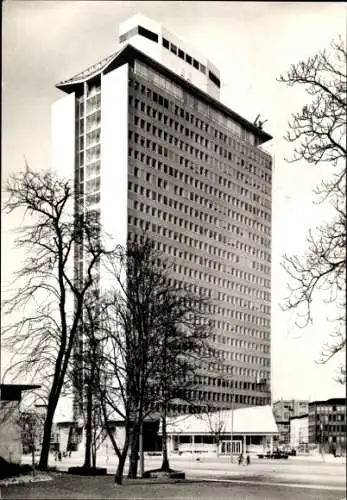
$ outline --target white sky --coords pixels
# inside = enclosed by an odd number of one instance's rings
[[[221,101],[252,122],[260,112],[262,119],[269,119],[264,128],[275,138],[265,146],[274,157],[273,182],[272,311],[272,398],[307,398],[312,400],[344,395],[344,388],[333,381],[337,362],[322,366],[315,364],[322,343],[330,328],[320,303],[315,304],[318,312],[311,327],[300,331],[295,325],[295,313],[283,313],[278,304],[286,294],[287,277],[280,265],[281,255],[285,252],[304,252],[307,228],[316,226],[327,213],[327,207],[314,206],[312,188],[329,173],[329,166],[315,167],[302,163],[288,164],[283,158],[290,156],[291,147],[283,139],[291,113],[300,108],[306,98],[304,92],[287,88],[275,80],[289,66],[323,49],[339,34],[346,38],[346,5],[337,2],[189,2],[35,1],[5,0],[3,4],[2,161],[2,177],[4,181],[10,172],[23,169],[25,157],[33,169],[50,168],[50,109],[52,102],[63,95],[54,86],[118,49],[118,26],[122,21],[139,12],[163,24],[167,29],[211,59],[221,72]],[[2,217],[2,281],[5,287],[19,263],[21,254],[13,250],[13,229],[21,222],[17,215]]]

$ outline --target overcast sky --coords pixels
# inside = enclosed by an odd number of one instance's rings
[[[302,331],[295,326],[295,313],[283,313],[279,305],[286,292],[287,278],[279,263],[284,252],[305,252],[305,234],[328,214],[328,207],[314,206],[312,188],[329,174],[329,166],[313,167],[303,163],[287,164],[284,158],[290,156],[291,147],[283,139],[291,113],[299,109],[306,99],[304,92],[287,88],[275,79],[290,66],[324,48],[340,33],[345,40],[346,4],[335,2],[170,2],[35,1],[3,0],[2,76],[2,176],[3,182],[10,173],[23,168],[25,157],[33,169],[50,168],[50,115],[52,102],[62,96],[54,84],[70,77],[115,51],[118,46],[118,26],[122,21],[139,12],[161,23],[169,30],[207,56],[221,71],[221,101],[252,122],[260,112],[263,120],[268,119],[264,129],[275,138],[264,147],[274,156],[273,181],[272,314],[272,397],[319,399],[344,395],[344,388],[333,381],[336,362],[323,367],[316,364],[320,347],[331,326],[326,320],[326,313],[320,302],[315,303],[316,314],[314,324]],[[2,216],[2,281],[6,287],[20,259],[20,254],[13,251],[13,229],[21,222],[16,216]]]

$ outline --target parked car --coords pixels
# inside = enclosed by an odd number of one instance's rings
[[[288,459],[288,455],[289,456],[287,452],[281,450],[278,450],[274,451],[270,457],[270,458],[277,459]]]
[[[258,454],[258,458],[263,459],[263,458],[274,459],[288,459],[289,454],[285,452],[277,448],[278,449],[273,450],[273,452],[269,451],[268,451],[264,454]]]

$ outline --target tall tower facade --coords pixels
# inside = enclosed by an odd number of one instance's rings
[[[97,212],[105,232],[112,235],[117,243],[125,245],[128,239],[138,241],[145,229],[159,251],[167,255],[174,264],[172,278],[189,284],[194,292],[207,294],[214,303],[210,313],[216,323],[212,339],[223,364],[200,376],[192,398],[212,406],[223,407],[271,404],[270,304],[271,228],[271,156],[258,147],[272,137],[218,101],[219,89],[208,73],[199,72],[206,78],[185,78],[172,60],[171,55],[181,59],[170,50],[173,40],[164,29],[142,23],[138,19],[122,27],[120,50],[80,74],[56,85],[66,94],[53,105],[53,121],[54,169],[73,179],[79,192],[78,210]],[[219,80],[219,73],[213,65],[175,38],[177,50],[184,51],[184,63],[189,65],[186,54],[191,55]],[[164,40],[169,40],[169,49],[162,45],[156,55],[147,42],[164,44]],[[84,265],[76,254],[75,265],[77,270]],[[158,35],[158,40],[149,40],[147,31]],[[145,50],[140,50],[140,37],[144,37]],[[100,284],[108,278],[100,273]]]

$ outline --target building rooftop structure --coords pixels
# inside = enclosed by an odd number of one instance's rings
[[[309,403],[310,406],[315,405],[346,405],[346,398],[329,398],[331,399],[323,400],[319,400],[313,401]]]
[[[78,94],[83,93],[83,88],[84,82],[88,81],[102,74],[106,74],[112,71],[126,63],[138,59],[144,62],[154,69],[158,70],[172,80],[188,90],[192,90],[196,95],[208,103],[214,108],[220,110],[226,117],[235,122],[254,134],[257,138],[257,145],[262,144],[272,139],[272,136],[244,118],[223,104],[218,100],[177,74],[166,66],[154,60],[143,52],[129,44],[127,44],[121,49],[109,56],[103,59],[94,65],[72,77],[57,84],[57,88],[69,94],[75,92]],[[233,124],[227,122],[227,128]]]
[[[21,392],[29,390],[37,389],[41,387],[41,385],[31,384],[0,384],[0,401],[21,401]]]

